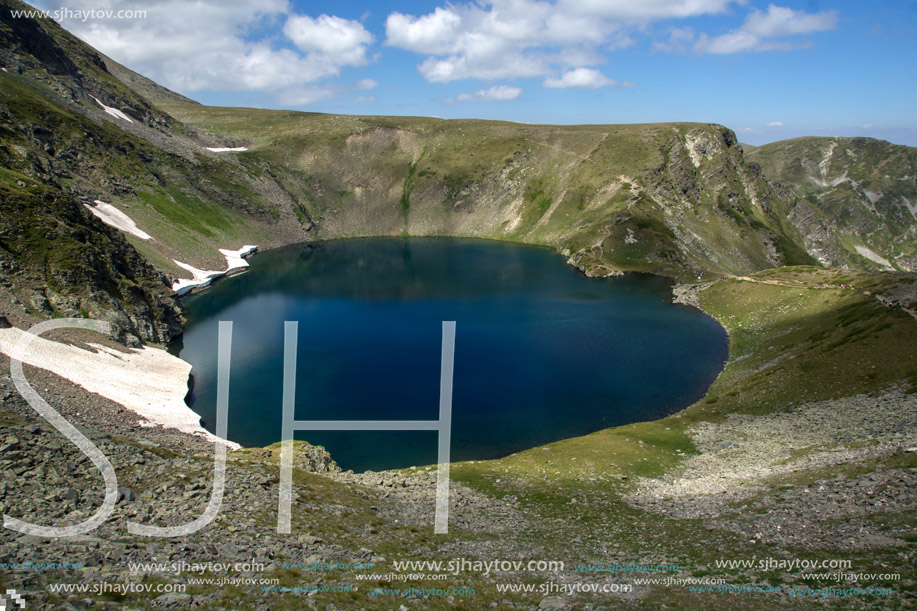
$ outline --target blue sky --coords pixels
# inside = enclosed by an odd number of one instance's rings
[[[65,27],[115,59],[173,89],[205,104],[297,109],[332,113],[480,118],[551,124],[689,121],[721,123],[735,130],[742,141],[757,144],[804,135],[863,135],[915,146],[917,137],[917,2],[702,0],[518,0],[355,2],[265,0],[259,3],[215,0],[74,0],[68,9],[146,10],[144,19],[73,16],[58,18]],[[60,3],[36,2],[37,7],[54,11]]]

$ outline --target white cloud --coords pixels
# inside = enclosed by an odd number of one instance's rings
[[[690,28],[671,28],[668,32],[669,37],[667,42],[656,41],[653,45],[653,49],[659,51],[682,53],[687,53],[696,39],[695,32]]]
[[[442,59],[431,57],[426,59],[418,68],[427,81],[444,83],[467,78],[474,78],[491,81],[506,78],[513,78],[541,76],[549,72],[551,66],[542,58],[520,54],[504,57],[503,61],[499,61],[499,54],[474,53],[470,55],[453,56]]]
[[[394,12],[386,20],[386,45],[428,56],[417,67],[427,81],[444,83],[469,78],[493,81],[507,78],[546,77],[563,69],[580,68],[606,62],[605,56],[598,49],[606,51],[630,46],[635,42],[628,34],[629,24],[613,19],[614,12],[596,16],[594,9],[602,3],[533,0],[482,0],[464,4],[448,4],[424,15],[416,16]],[[677,8],[700,3],[723,6],[733,0],[669,0],[661,3]],[[621,10],[630,14],[633,10],[626,11],[627,2],[616,2]]]
[[[592,68],[607,61],[606,53],[636,44],[633,34],[645,31],[651,22],[667,19],[678,19],[725,13],[734,7],[744,5],[746,0],[466,0],[462,2],[447,2],[428,13],[416,15],[393,11],[386,20],[386,45],[426,56],[418,65],[419,72],[427,81],[443,83],[472,78],[488,81],[532,77],[546,77],[546,86],[563,86],[553,75],[574,69]],[[790,43],[771,39],[818,30],[829,13],[809,14],[771,6],[767,12],[753,11],[740,30],[714,39],[704,35],[699,38],[688,29],[672,30],[669,42],[655,43],[654,48],[661,51],[719,53],[742,49],[783,48]]]
[[[336,97],[368,91],[377,87],[378,83],[372,79],[363,79],[353,83],[338,83],[308,84],[285,88],[275,93],[276,101],[287,107],[300,107],[305,106]],[[359,95],[355,99],[362,102],[375,101],[375,96]]]
[[[812,14],[770,4],[766,13],[756,9],[751,12],[740,28],[714,38],[702,33],[693,44],[693,51],[703,54],[727,54],[756,51],[787,50],[809,47],[812,43],[807,41],[771,40],[821,31],[831,30],[836,27],[838,18],[837,11],[825,11]]]
[[[828,11],[812,14],[770,4],[766,13],[756,10],[751,13],[742,27],[743,30],[760,37],[778,37],[801,34],[834,29],[837,24],[837,11]]]
[[[306,15],[293,15],[288,18],[283,29],[284,34],[305,52],[316,54],[329,63],[338,66],[350,65],[357,66],[366,64],[366,46],[372,43],[374,37],[358,22],[324,14],[314,19]]]
[[[518,98],[524,92],[521,88],[505,85],[500,86],[494,86],[486,90],[482,89],[472,93],[463,93],[459,95],[453,100],[449,100],[450,103],[458,103],[482,101],[506,101]]]
[[[742,0],[561,0],[557,3],[565,10],[571,10],[580,14],[617,19],[646,20],[669,18],[679,18],[721,13],[728,9],[730,5],[737,3],[742,5]]]
[[[766,127],[783,127],[784,125],[782,122],[778,121],[772,121],[774,122],[769,122]]]
[[[617,81],[608,78],[603,74],[597,70],[586,68],[578,68],[566,72],[559,78],[548,78],[543,83],[543,87],[548,88],[560,89],[569,88],[597,88],[618,85]]]
[[[534,0],[494,0],[487,5],[480,4],[450,5],[419,17],[395,13],[390,14],[386,22],[387,45],[429,56],[417,67],[427,81],[444,83],[467,78],[489,80],[546,75],[551,72],[551,66],[542,47],[566,42],[570,38],[572,26],[559,17],[551,4]],[[591,26],[591,32],[583,32],[579,36],[601,40],[602,34]]]
[[[871,129],[875,126],[874,125],[870,123],[865,123],[867,124],[861,125],[862,129]]]
[[[619,34],[610,41],[605,48],[610,51],[613,51],[630,47],[634,45],[637,41],[629,35],[623,34]]]
[[[168,87],[186,93],[204,90],[272,92],[281,103],[299,105],[328,97],[335,90],[313,84],[338,76],[342,66],[367,64],[366,51],[373,38],[360,23],[326,15],[315,18],[292,13],[288,0],[264,0],[256,4],[243,0],[146,0],[142,6],[146,13],[146,19],[125,19],[63,20],[63,25],[93,46],[114,59]],[[87,9],[121,10],[137,8],[137,2],[130,0],[69,0],[70,10]],[[55,9],[49,0],[42,0],[41,8]],[[277,36],[269,37],[264,32],[276,32]]]
[[[315,86],[304,85],[287,88],[277,94],[277,100],[282,104],[289,107],[297,107],[304,106],[328,99],[335,96],[336,92],[333,88],[326,86]]]
[[[462,24],[462,17],[451,8],[446,9],[438,7],[433,13],[419,17],[410,16],[395,12],[389,15],[386,22],[386,29],[388,38],[387,43],[392,46],[422,54],[441,54],[453,52],[456,39]]]

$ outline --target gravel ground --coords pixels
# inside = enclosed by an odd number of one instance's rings
[[[704,422],[688,431],[700,453],[687,458],[679,469],[660,478],[639,480],[637,489],[625,497],[631,504],[676,518],[729,518],[719,524],[749,535],[751,539],[805,547],[882,547],[903,542],[887,534],[879,534],[879,525],[864,519],[872,513],[910,510],[917,506],[915,469],[884,468],[880,461],[917,450],[917,395],[895,387],[877,396],[862,395],[801,405],[787,412],[762,416],[731,414],[719,423]],[[833,475],[804,484],[784,483],[805,472],[822,473],[821,469]],[[875,463],[866,473],[844,473],[845,467]],[[864,523],[848,523],[842,528],[827,528],[827,521],[861,519]],[[750,515],[755,517],[754,524],[748,525]]]

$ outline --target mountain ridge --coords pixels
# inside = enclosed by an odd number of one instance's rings
[[[203,106],[164,88],[95,51],[49,20],[5,19],[0,30],[0,61],[6,68],[0,113],[14,130],[3,132],[0,160],[8,170],[51,186],[77,202],[105,201],[129,215],[153,240],[125,240],[171,282],[189,273],[175,261],[209,270],[225,265],[217,249],[252,243],[267,248],[295,242],[343,237],[398,235],[449,235],[528,242],[552,247],[587,274],[601,276],[631,271],[648,272],[684,280],[723,275],[741,275],[777,266],[816,263],[877,270],[883,257],[906,271],[916,255],[907,247],[917,223],[868,223],[870,239],[851,245],[850,231],[833,232],[832,219],[843,217],[837,210],[861,210],[860,202],[830,200],[830,193],[813,195],[776,163],[779,142],[745,152],[734,132],[720,125],[699,123],[557,126],[475,120],[358,116]],[[33,310],[40,306],[24,296],[11,296]],[[3,0],[4,9],[27,6],[15,0]],[[210,148],[248,148],[239,152],[210,152]],[[150,341],[155,336],[131,331],[126,332]],[[156,342],[169,335],[167,331],[155,333]]]
[[[719,125],[548,126],[419,118],[361,117],[202,106],[175,96],[95,53],[47,19],[26,28],[51,47],[48,66],[19,44],[4,10],[28,5],[0,0],[0,330],[0,335],[51,317],[74,316],[112,320],[122,343],[164,343],[181,331],[181,309],[169,286],[184,270],[175,260],[209,270],[226,264],[218,249],[363,235],[464,235],[545,244],[591,275],[647,270],[688,282],[681,291],[729,332],[729,361],[704,398],[669,418],[603,430],[494,460],[451,464],[449,535],[432,534],[434,468],[359,474],[341,473],[323,449],[295,442],[291,535],[277,534],[279,446],[229,452],[225,500],[214,522],[187,537],[150,539],[129,533],[127,523],[181,525],[202,514],[213,478],[213,444],[171,429],[150,426],[121,406],[37,368],[26,371],[44,398],[99,446],[118,472],[118,503],[109,519],[87,538],[46,540],[0,529],[0,590],[21,592],[30,608],[265,608],[392,609],[392,594],[411,607],[439,609],[603,609],[806,609],[913,606],[917,387],[917,284],[913,274],[887,270],[856,252],[857,245],[894,259],[910,226],[895,229],[893,207],[880,208],[869,242],[842,239],[846,227],[856,228],[863,201],[825,187],[808,193],[757,149],[745,152],[731,131]],[[100,474],[17,394],[6,354],[0,355],[0,512],[77,523],[103,504]],[[567,567],[543,572],[399,573],[397,562],[429,560],[562,559]],[[846,596],[848,573],[829,574],[827,591],[807,569],[748,566],[760,560],[848,560],[863,594]],[[110,228],[88,210],[95,198],[113,205],[152,237],[148,240]],[[168,567],[217,559],[243,568],[205,576],[196,584]],[[101,345],[116,358],[125,349],[93,333],[63,339]],[[661,581],[636,566],[677,569]],[[811,253],[852,269],[817,266]],[[595,590],[611,578],[621,588],[612,594]],[[829,183],[845,171],[827,164]],[[67,560],[77,566],[33,570]],[[851,167],[847,176],[874,191]],[[125,586],[122,591],[65,589]],[[837,228],[845,209],[853,220]],[[576,585],[577,592],[546,588]]]
[[[749,159],[759,164],[770,177],[792,187],[799,197],[785,212],[802,234],[805,247],[823,264],[835,267],[896,268],[907,271],[917,271],[917,148],[894,144],[873,138],[806,137],[777,142],[762,146],[749,153]]]

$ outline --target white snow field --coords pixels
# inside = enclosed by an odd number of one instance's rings
[[[200,426],[200,417],[184,403],[191,365],[161,349],[148,347],[121,352],[96,344],[90,344],[96,352],[39,337],[35,337],[26,354],[19,355],[23,363],[45,370],[71,381],[89,391],[116,402],[145,419],[151,425],[161,425],[223,443],[233,449],[238,449],[240,445],[216,437]],[[0,351],[12,358],[15,354],[14,346],[26,332],[15,327],[0,329]]]
[[[94,100],[95,100],[100,107],[108,114],[115,117],[126,121],[130,123],[134,123],[134,121],[120,110],[108,106],[104,104],[97,98],[90,96]]]
[[[139,229],[134,221],[127,215],[113,205],[98,200],[94,200],[95,206],[84,204],[91,212],[106,224],[144,240],[149,240],[153,237]]]

